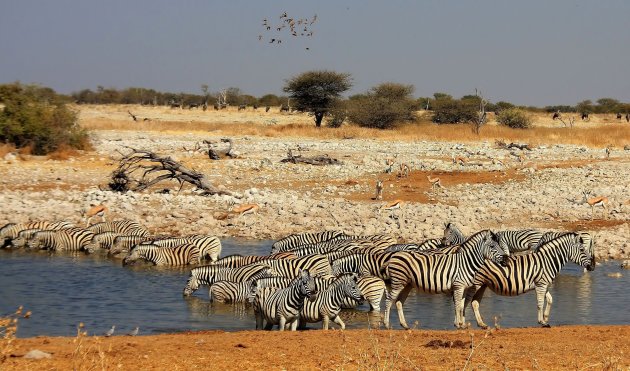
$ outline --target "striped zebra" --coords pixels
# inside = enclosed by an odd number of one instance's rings
[[[244,282],[250,280],[256,280],[264,277],[268,277],[277,275],[269,265],[263,264],[254,264],[237,268],[227,268],[209,265],[198,267],[191,269],[190,275],[188,279],[187,284],[183,292],[184,296],[189,296],[198,289],[200,285],[212,285],[216,282],[221,281]]]
[[[444,233],[443,237],[441,241],[442,246],[448,247],[454,245],[459,245],[463,244],[466,240],[465,236],[454,223],[450,222],[445,224]]]
[[[19,232],[23,230],[29,229],[52,230],[58,230],[75,227],[74,223],[66,221],[51,222],[41,221],[36,222],[18,223],[9,223],[0,228],[0,240],[2,243],[0,247],[4,247],[8,245],[14,238],[18,237]]]
[[[441,239],[428,239],[418,244],[412,243],[408,243],[396,244],[390,245],[387,249],[383,250],[386,252],[407,251],[417,251],[434,250],[443,248]]]
[[[576,232],[548,232],[544,233],[538,245],[534,250],[538,250],[542,245],[554,239],[562,236],[568,233],[576,233],[580,237],[581,237],[584,243],[584,248],[587,254],[590,258],[593,266],[595,265],[595,258],[593,242],[593,238],[591,234],[587,232],[581,231]]]
[[[356,253],[351,255],[345,256],[334,260],[331,266],[332,275],[336,276],[347,273],[354,273],[359,274],[362,261],[365,255]]]
[[[396,243],[396,240],[392,237],[385,236],[378,240],[369,238],[361,239],[350,239],[329,241],[311,245],[302,246],[292,251],[298,256],[303,256],[315,254],[324,254],[332,252],[336,252],[354,250],[361,250],[366,253],[373,252],[382,251],[386,249],[391,245]]]
[[[285,288],[291,283],[293,279],[291,278],[280,276],[273,277],[267,277],[258,279],[255,281],[258,289],[267,287],[278,288]]]
[[[205,235],[194,235],[187,237],[190,243],[196,245],[200,251],[200,259],[204,259],[208,258],[214,262],[218,260],[220,256],[222,250],[222,246],[221,242],[219,238],[215,236]]]
[[[282,259],[291,259],[297,257],[291,252],[282,252],[266,256],[255,256],[253,255],[245,256],[237,254],[227,256],[217,260],[217,261],[210,263],[212,265],[234,268],[262,261],[271,259],[275,260]]]
[[[389,277],[385,268],[386,264],[389,260],[396,252],[382,252],[379,253],[364,255],[359,269],[361,275],[371,275],[379,278],[385,280],[389,280]]]
[[[515,253],[520,252],[534,250],[543,236],[543,232],[532,229],[524,229],[522,230],[513,230],[497,231],[496,234],[499,239],[499,244],[502,249],[507,250],[511,253]]]
[[[68,228],[70,229],[54,230],[46,230],[37,232],[28,240],[27,244],[30,249],[47,249],[55,251],[65,250],[76,251],[84,249],[86,245],[90,243],[94,235],[92,232],[81,228]]]
[[[104,249],[109,251],[115,239],[121,235],[117,232],[107,231],[109,232],[104,232],[95,234],[91,241],[85,247],[86,252],[92,253],[96,250]]]
[[[516,296],[535,289],[537,300],[538,323],[545,327],[550,327],[548,322],[553,298],[549,292],[549,287],[553,282],[558,273],[567,262],[571,261],[591,271],[595,268],[583,245],[585,242],[582,237],[574,233],[567,233],[542,245],[538,250],[529,254],[517,255],[512,256],[507,259],[507,265],[501,266],[493,262],[488,263],[477,272],[473,281],[473,287],[469,290],[466,300],[466,304],[471,302],[478,326],[487,329],[479,311],[479,306],[486,288],[490,288],[495,294],[506,296]]]
[[[331,319],[340,326],[342,330],[345,329],[345,324],[339,316],[343,303],[347,298],[359,302],[362,298],[361,293],[357,285],[357,277],[353,274],[345,274],[336,278],[322,291],[318,292],[314,299],[305,301],[300,312],[299,317],[300,328],[305,327],[305,323],[311,323],[323,321],[323,329],[328,331],[329,323]]]
[[[108,254],[113,255],[119,254],[124,252],[128,252],[132,247],[143,242],[146,242],[150,240],[150,238],[141,236],[117,236],[114,240],[110,249],[109,250]]]
[[[123,219],[125,220],[121,220],[106,222],[102,222],[94,224],[86,228],[96,234],[107,232],[117,232],[123,235],[134,235],[146,237],[150,236],[150,233],[142,225],[137,222],[130,220]]]
[[[226,281],[219,281],[212,285],[209,290],[209,297],[210,301],[215,301],[223,303],[252,303],[257,287],[255,281],[236,282]]]
[[[419,251],[419,246],[418,244],[410,243],[404,243],[400,244],[396,244],[390,245],[386,250],[385,248],[385,252],[389,252],[408,251]]]
[[[272,245],[271,252],[272,254],[280,252],[293,250],[300,246],[313,244],[326,241],[345,238],[346,236],[342,231],[325,231],[323,232],[310,232],[290,235],[277,241]]]
[[[281,259],[275,260],[273,259],[263,260],[258,263],[263,263],[268,265],[276,271],[278,275],[293,278],[298,276],[301,271],[305,270],[309,271],[311,275],[331,275],[331,267],[327,257],[322,255],[311,255],[306,257],[291,259]]]
[[[30,240],[35,234],[37,232],[41,231],[42,229],[37,228],[34,228],[30,229],[26,229],[19,231],[17,237],[12,239],[10,243],[11,248],[19,249],[27,246],[28,240]]]
[[[383,280],[374,276],[360,276],[357,281],[357,285],[361,293],[361,300],[358,301],[347,298],[342,302],[342,308],[356,308],[363,301],[367,301],[372,312],[380,312],[380,304],[386,291],[386,286]]]
[[[313,278],[308,271],[301,271],[295,279],[290,283],[288,287],[274,290],[269,288],[257,291],[255,301],[254,299],[257,329],[262,326],[263,319],[267,321],[265,329],[270,330],[274,325],[278,325],[280,331],[285,331],[285,326],[289,326],[292,331],[296,330],[298,325],[300,314],[306,299],[312,300],[316,294],[315,283]]]
[[[199,248],[195,245],[191,244],[186,244],[173,247],[159,247],[155,245],[145,245],[141,244],[134,247],[130,252],[128,256],[124,258],[122,264],[125,265],[130,265],[139,259],[143,259],[159,266],[166,265],[171,266],[195,264],[199,262],[200,252]]]
[[[473,279],[478,270],[482,268],[485,263],[485,259],[489,259],[500,264],[505,264],[507,256],[499,249],[497,236],[490,231],[486,230],[475,234],[462,244],[458,252],[450,254],[430,254],[419,252],[396,252],[389,260],[386,266],[386,270],[391,280],[391,289],[386,299],[386,306],[384,318],[384,325],[389,328],[389,316],[392,304],[396,303],[401,326],[407,329],[409,328],[404,317],[403,305],[412,288],[417,288],[424,292],[434,294],[452,292],[455,309],[455,326],[462,329],[465,325],[464,310],[465,291],[472,285]]]

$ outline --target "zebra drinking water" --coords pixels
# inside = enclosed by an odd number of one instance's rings
[[[158,266],[165,265],[171,266],[182,265],[195,264],[199,262],[200,252],[199,248],[195,245],[191,244],[186,244],[173,247],[161,247],[154,245],[149,245],[141,244],[133,248],[130,252],[128,256],[124,258],[122,264],[125,265],[129,265],[140,259],[146,260]]]
[[[192,269],[185,288],[184,287],[183,296],[189,296],[198,289],[201,284],[212,286],[215,282],[222,281],[241,282],[251,280],[256,280],[260,278],[276,276],[277,275],[269,265],[265,264],[253,264],[235,269],[209,265],[198,267]]]

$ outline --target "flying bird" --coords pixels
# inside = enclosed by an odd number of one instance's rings
[[[260,42],[262,39],[262,35],[259,35],[258,38]]]
[[[276,39],[274,38],[273,37],[269,43],[274,43]]]
[[[105,337],[109,337],[113,335],[115,330],[115,325],[113,325],[112,328],[105,333]]]

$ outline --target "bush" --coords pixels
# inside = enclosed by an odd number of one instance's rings
[[[366,94],[355,96],[349,101],[349,105],[348,116],[349,120],[361,126],[374,128],[385,129],[393,128],[399,122],[415,120],[416,101],[412,98],[413,86],[393,83],[384,83],[373,88]]]
[[[497,117],[497,121],[502,125],[507,126],[511,128],[518,128],[523,129],[530,128],[532,124],[532,119],[528,113],[520,109],[516,108],[504,109],[506,110],[501,111]]]
[[[477,101],[471,99],[459,100],[443,98],[434,100],[432,105],[434,113],[432,120],[433,122],[441,124],[449,124],[474,122],[477,118],[479,106]]]
[[[0,142],[13,144],[19,148],[30,146],[33,154],[40,155],[46,154],[62,148],[86,149],[90,147],[88,132],[78,126],[76,113],[67,108],[63,97],[56,94],[50,94],[51,89],[15,83],[14,84],[0,85],[0,102],[5,106],[0,112]],[[42,95],[43,91],[48,93]]]

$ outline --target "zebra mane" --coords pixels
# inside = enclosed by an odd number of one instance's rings
[[[578,238],[578,242],[582,243],[582,238],[577,234],[573,232],[567,232],[551,240],[546,242],[539,247],[537,252],[550,252],[556,250],[558,246],[558,243],[562,243],[570,237],[573,238]]]

